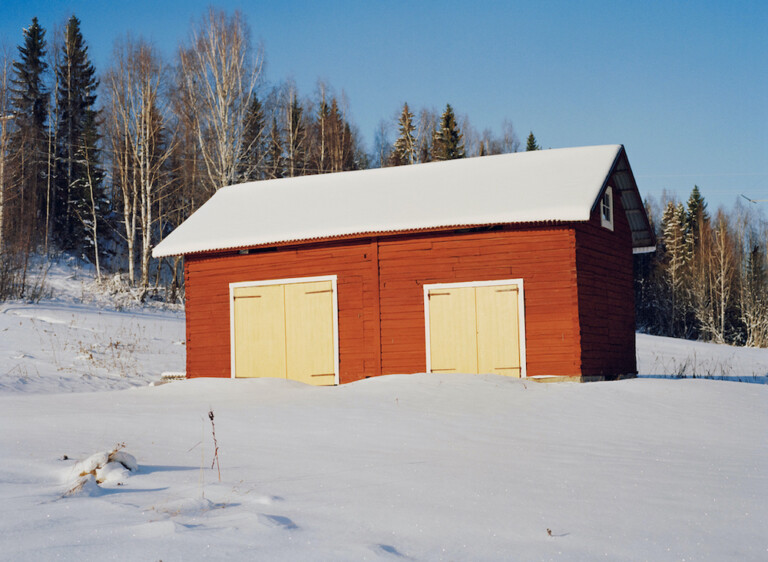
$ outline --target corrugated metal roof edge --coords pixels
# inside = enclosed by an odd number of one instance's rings
[[[579,219],[567,220],[539,221],[480,223],[447,225],[399,230],[364,231],[353,233],[322,237],[300,238],[288,240],[268,242],[257,244],[249,244],[233,246],[224,246],[179,253],[167,253],[155,254],[153,249],[153,257],[158,258],[180,255],[195,255],[247,249],[256,249],[272,247],[281,247],[301,244],[318,243],[363,238],[370,238],[382,236],[389,237],[412,233],[450,231],[460,229],[470,229],[509,225],[525,227],[536,226],[562,226],[577,222],[589,222],[589,219],[580,220]]]

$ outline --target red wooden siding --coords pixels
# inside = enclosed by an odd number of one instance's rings
[[[426,369],[423,285],[433,283],[481,281],[522,278],[524,282],[527,368],[527,375],[582,375],[576,263],[576,232],[572,226],[561,226],[510,228],[464,232],[426,232],[354,241],[330,241],[279,247],[242,256],[235,252],[188,255],[185,262],[187,305],[187,372],[190,377],[207,376],[230,377],[229,283],[235,282],[331,275],[338,275],[340,383],[381,374],[421,372]],[[631,253],[630,249],[630,292],[631,297]]]
[[[636,373],[635,332],[635,316],[633,282],[632,242],[630,229],[619,197],[614,197],[614,232],[600,226],[599,204],[590,221],[576,225],[576,256],[579,302],[579,318],[582,344],[581,351],[582,375],[611,376]]]
[[[423,284],[480,281],[522,278],[524,283],[527,363],[527,375],[580,375],[579,354],[579,338],[573,230],[565,226],[523,230],[508,229],[488,232],[427,234],[419,236],[411,235],[379,240],[381,293],[381,328],[382,370],[383,374],[421,372],[426,369]]]
[[[187,328],[187,376],[192,377],[208,376],[219,377],[231,377],[230,337],[229,283],[327,275],[337,275],[340,372],[340,382],[348,382],[378,374],[378,327],[375,314],[377,293],[375,247],[370,241],[279,248],[275,251],[257,252],[245,255],[232,252],[217,254],[188,255],[185,260]]]

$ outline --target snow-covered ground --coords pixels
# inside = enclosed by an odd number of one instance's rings
[[[162,372],[184,370],[183,315],[180,311],[109,307],[110,298],[92,291],[87,280],[64,269],[50,273],[57,297],[36,304],[4,303],[0,311],[0,560],[198,560],[595,560],[764,560],[768,558],[768,446],[768,385],[705,380],[648,378],[609,383],[541,384],[495,376],[411,375],[381,377],[339,387],[319,388],[278,380],[190,380],[148,387]],[[658,375],[698,374],[753,377],[768,374],[768,350],[748,350],[639,335],[638,354],[641,374]],[[214,415],[221,480],[215,467],[210,409]],[[130,470],[129,454],[136,458],[139,470]]]
[[[180,308],[130,306],[124,295],[116,297],[107,290],[95,290],[92,271],[80,269],[67,261],[54,264],[45,275],[45,288],[56,297],[43,299],[37,304],[18,303],[0,303],[0,391],[55,392],[120,389],[147,385],[165,371],[184,371],[184,314]]]
[[[641,376],[687,377],[710,378],[764,384],[768,384],[768,349],[735,347],[727,345],[715,345],[703,342],[687,341],[672,338],[637,334],[637,349],[638,369]]]

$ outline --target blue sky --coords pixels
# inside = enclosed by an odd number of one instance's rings
[[[238,8],[246,15],[255,40],[263,43],[267,60],[266,79],[272,83],[292,77],[303,95],[312,95],[320,78],[347,95],[352,116],[370,150],[379,120],[392,118],[406,100],[411,107],[431,107],[441,111],[450,102],[458,114],[467,114],[478,132],[488,127],[497,132],[504,117],[512,121],[522,141],[532,129],[543,148],[616,143],[624,143],[642,194],[658,198],[665,189],[685,200],[696,183],[714,210],[720,204],[730,207],[742,192],[755,199],[768,199],[768,1],[614,1],[400,2],[304,2],[285,0],[271,2],[217,2],[214,6],[230,11]],[[82,20],[82,29],[98,71],[107,67],[114,39],[128,32],[151,39],[170,60],[179,42],[188,36],[191,21],[199,18],[211,2],[192,0],[115,2],[0,0],[0,41],[14,51],[33,15],[49,30],[74,13]]]

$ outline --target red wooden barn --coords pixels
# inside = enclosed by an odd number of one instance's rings
[[[323,385],[344,383],[382,374],[429,372],[495,373],[520,377],[570,377],[574,380],[599,380],[636,374],[632,252],[653,251],[655,241],[623,145],[610,145],[507,154],[408,166],[254,182],[223,188],[154,249],[154,257],[185,255],[187,377],[279,377]]]

